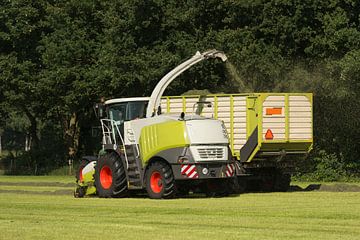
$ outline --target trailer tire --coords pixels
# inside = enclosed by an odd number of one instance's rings
[[[232,178],[230,179],[209,179],[205,182],[205,186],[204,190],[206,197],[224,197],[229,196],[230,193],[232,193],[232,185],[231,187],[229,186],[233,184],[233,180]]]
[[[175,179],[171,167],[164,162],[158,161],[151,164],[148,168],[146,172],[145,180],[146,185],[146,189],[149,197],[153,199],[159,199],[163,198],[166,199],[173,198],[176,193],[176,188]]]
[[[110,152],[100,157],[100,158],[97,162],[95,169],[95,184],[97,192],[99,196],[104,198],[115,197],[122,197],[126,196],[127,192],[127,180],[124,165],[119,155],[114,152]]]
[[[274,187],[274,191],[283,192],[289,191],[288,190],[290,186],[291,179],[291,175],[289,174],[285,174],[280,172],[276,174]]]

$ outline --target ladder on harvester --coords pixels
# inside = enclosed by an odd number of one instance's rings
[[[101,123],[103,136],[103,148],[110,148],[115,150],[119,147],[118,142],[122,144],[120,146],[123,150],[123,155],[126,165],[126,172],[128,183],[129,189],[138,189],[142,188],[142,178],[141,169],[142,169],[139,151],[138,146],[129,145],[125,145],[125,143],[121,134],[118,126],[114,120],[110,119],[101,119]]]
[[[118,126],[114,120],[110,119],[101,119],[101,124],[103,136],[102,142],[103,148],[110,149],[110,148],[115,150],[119,147],[117,139],[117,135],[118,136],[121,142],[120,148],[121,146],[124,150],[125,148],[125,144],[120,132]],[[125,150],[124,152],[124,156],[126,165],[126,169],[130,168],[129,167],[129,164],[127,154]]]
[[[128,166],[128,173],[127,171],[129,187],[134,189],[141,188],[142,188],[142,175],[140,169],[142,169],[141,162],[137,146],[129,145],[125,147],[127,148],[126,149],[128,160],[129,165]]]

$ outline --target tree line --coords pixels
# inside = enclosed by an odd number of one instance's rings
[[[228,57],[230,64],[224,65],[215,61],[204,62],[185,73],[167,89],[166,95],[179,95],[192,89],[206,89],[211,93],[264,92],[314,92],[314,136],[315,148],[311,156],[299,164],[299,171],[315,177],[353,175],[359,174],[360,158],[359,101],[360,83],[360,2],[355,0],[239,0],[190,0],[186,1],[140,0],[105,1],[92,0],[0,0],[0,134],[2,138],[2,149],[8,150],[14,161],[23,166],[22,171],[39,174],[45,173],[51,169],[67,164],[69,152],[77,158],[84,154],[92,154],[96,149],[96,140],[91,138],[92,126],[97,124],[92,112],[92,104],[102,97],[148,96],[161,77],[178,64],[196,52],[214,48],[224,51]],[[28,139],[29,151],[24,151],[24,139]]]

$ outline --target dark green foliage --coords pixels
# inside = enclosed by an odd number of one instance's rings
[[[195,66],[170,85],[165,94],[178,95],[190,90],[205,89],[213,93],[255,91],[314,92],[314,131],[316,147],[311,158],[303,163],[310,162],[309,167],[301,170],[321,172],[325,169],[339,168],[341,174],[359,174],[360,158],[360,120],[360,28],[359,24],[360,2],[355,0],[306,0],[302,1],[278,0],[265,1],[259,0],[208,0],[172,1],[152,0],[148,1],[134,0],[112,1],[86,0],[36,0],[2,0],[0,4],[0,133],[4,133],[3,145],[10,150],[18,150],[30,167],[32,173],[42,165],[47,169],[67,163],[69,152],[73,152],[75,157],[96,152],[96,139],[91,137],[92,127],[97,125],[92,112],[92,104],[103,97],[149,96],[154,87],[164,74],[196,52],[214,48],[223,50],[230,60],[226,65],[217,60],[205,62]],[[26,133],[32,140],[31,152],[22,153]],[[20,135],[12,144],[7,136],[16,132]],[[328,162],[337,162],[341,165],[328,166]]]

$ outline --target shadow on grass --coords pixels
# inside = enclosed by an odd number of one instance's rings
[[[337,183],[335,184],[328,185],[326,184],[309,184],[307,187],[303,188],[297,185],[294,185],[290,186],[289,192],[297,192],[316,191],[335,192],[360,192],[360,186],[352,184],[349,184]]]

